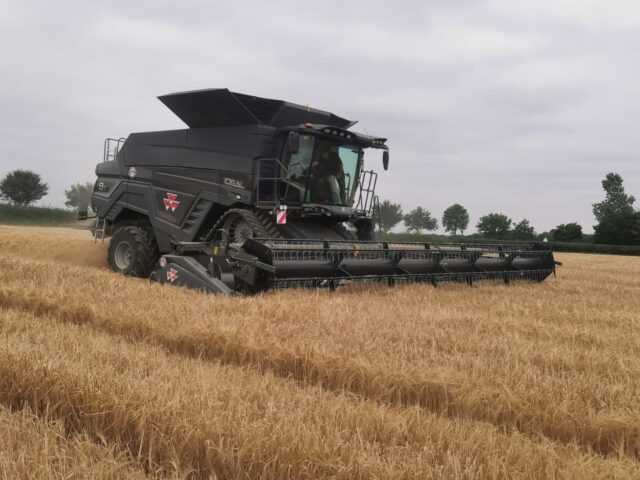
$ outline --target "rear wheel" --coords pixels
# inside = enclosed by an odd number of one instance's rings
[[[130,276],[144,277],[148,277],[159,257],[157,245],[153,234],[148,226],[139,225],[119,227],[115,232],[110,243],[108,253],[108,260],[109,264],[114,271]]]

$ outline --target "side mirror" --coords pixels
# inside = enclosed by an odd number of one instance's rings
[[[294,131],[290,131],[287,138],[288,148],[290,154],[294,154],[298,153],[299,149],[300,141],[300,135],[298,132]]]
[[[384,150],[386,151],[383,151],[383,167],[385,171],[388,170],[389,162],[389,154],[388,150]]]

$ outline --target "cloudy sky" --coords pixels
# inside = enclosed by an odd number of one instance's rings
[[[76,1],[45,2],[0,0],[0,176],[17,167],[39,171],[51,187],[44,204],[63,205],[63,189],[74,181],[92,181],[105,136],[124,136],[134,131],[182,128],[183,124],[154,97],[176,91],[217,87],[305,104],[360,121],[355,129],[390,138],[391,168],[379,177],[379,195],[401,203],[406,211],[420,204],[439,217],[447,206],[457,201],[469,209],[474,226],[480,215],[498,210],[517,220],[527,218],[540,232],[561,223],[579,221],[589,232],[594,222],[590,205],[603,197],[600,181],[609,170],[622,174],[628,191],[640,197],[640,2],[634,0],[451,0],[411,1],[239,2],[135,0],[102,2]],[[372,152],[368,165],[380,170],[380,154]]]

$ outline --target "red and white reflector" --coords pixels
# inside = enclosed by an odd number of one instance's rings
[[[286,211],[286,207],[281,207],[276,213],[276,223],[279,224],[286,224],[286,218],[287,220]]]

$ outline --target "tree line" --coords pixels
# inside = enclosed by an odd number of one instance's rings
[[[385,199],[380,205],[376,223],[381,232],[387,233],[402,221],[407,231],[411,233],[418,233],[437,230],[439,226],[437,219],[432,216],[431,212],[419,206],[408,213],[404,213],[401,205]],[[513,222],[507,215],[500,213],[490,213],[481,217],[476,226],[479,234],[487,238],[498,239],[510,238],[515,239],[527,240],[536,238],[537,234],[526,218],[518,222]],[[470,220],[468,210],[463,206],[457,203],[448,207],[443,213],[441,220],[443,229],[453,236],[462,235],[468,229]]]
[[[605,192],[604,200],[592,205],[597,224],[594,228],[593,243],[617,245],[640,245],[640,211],[634,208],[635,196],[625,193],[622,176],[614,172],[607,174],[601,185]],[[522,240],[545,239],[562,242],[582,241],[584,237],[582,226],[575,222],[560,224],[550,231],[537,234],[527,218],[516,222],[503,213],[493,212],[480,217],[476,225],[479,236],[490,239],[505,239]],[[408,232],[415,233],[438,230],[439,225],[438,220],[426,209],[420,206],[404,214],[401,205],[385,199],[380,204],[376,216],[376,225],[382,232],[387,233],[402,222]],[[14,170],[6,175],[0,182],[0,197],[16,205],[27,206],[44,197],[48,192],[48,186],[37,173],[26,170]],[[470,220],[468,210],[462,205],[455,203],[444,210],[441,220],[443,229],[453,236],[462,235],[468,230]],[[64,192],[66,198],[65,205],[70,208],[87,209],[93,188],[93,183],[75,183]]]
[[[8,173],[0,182],[0,198],[18,206],[28,206],[41,199],[48,193],[49,189],[48,185],[37,172],[26,170],[15,170]],[[70,186],[64,193],[66,198],[65,205],[70,208],[77,208],[89,205],[91,196],[93,189],[93,183],[89,182],[85,183],[76,183]]]
[[[640,245],[640,211],[634,209],[635,198],[625,192],[622,177],[616,173],[608,173],[602,183],[606,198],[601,202],[592,205],[594,215],[598,223],[594,227],[593,243],[621,245]],[[546,239],[558,242],[584,241],[582,226],[576,222],[561,224],[547,232],[537,233],[527,218],[516,222],[503,213],[493,212],[480,217],[476,227],[479,236],[489,239],[540,240]],[[409,233],[418,233],[437,230],[439,225],[437,220],[430,211],[420,206],[407,213],[403,212],[402,206],[389,200],[385,200],[380,203],[376,218],[376,224],[380,231],[388,233],[402,221]],[[448,207],[442,214],[441,223],[444,230],[453,236],[464,233],[469,227],[469,213],[465,207],[457,203]]]

